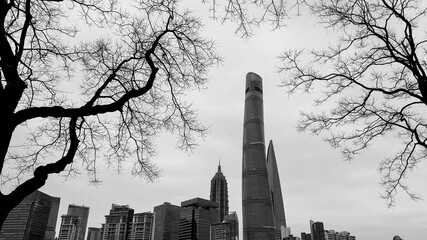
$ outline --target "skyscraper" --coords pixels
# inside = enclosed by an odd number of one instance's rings
[[[72,238],[67,238],[64,236],[75,236],[73,235],[67,235],[66,233],[67,231],[71,231],[72,228],[77,227],[79,228],[77,232],[77,239],[75,240],[84,240],[85,238],[86,231],[88,218],[89,214],[89,207],[70,204],[68,208],[67,214],[62,216],[61,228],[64,232],[64,233],[60,233],[60,236],[62,234],[63,238],[61,239],[74,239],[74,237]],[[70,225],[77,224],[78,223],[78,227],[77,225],[72,226]],[[62,224],[65,224],[63,230],[62,225]],[[79,218],[78,222],[77,220],[77,218]]]
[[[246,75],[245,101],[243,135],[242,177],[242,197],[243,219],[243,240],[256,240],[260,239],[267,240],[273,240],[280,237],[281,226],[286,227],[284,216],[284,209],[282,217],[283,201],[281,198],[281,191],[276,193],[280,188],[280,183],[273,149],[271,144],[271,150],[269,156],[268,163],[266,156],[264,130],[263,107],[263,93],[262,80],[260,76],[251,72]]]
[[[50,197],[51,203],[51,208],[45,233],[45,240],[51,240],[55,239],[55,232],[57,221],[60,203],[60,198],[56,197]]]
[[[127,205],[122,205],[112,204],[112,207],[110,211],[110,214],[105,216],[106,221],[105,224],[102,224],[101,231],[101,240],[108,240],[112,239],[117,240],[126,240],[129,238],[131,230],[131,223],[133,218],[134,210]]]
[[[152,228],[153,217],[153,213],[149,212],[146,212],[142,213],[138,213],[134,214],[133,218],[131,235],[130,240],[150,240],[151,236]]]
[[[179,234],[179,227],[180,215],[181,207],[179,206],[173,205],[167,202],[164,203],[164,204],[154,207],[153,218],[153,223],[152,240],[178,240]]]
[[[323,222],[316,222],[310,221],[311,228],[311,232],[312,238],[314,240],[325,240],[325,234]]]
[[[284,207],[282,194],[280,180],[276,160],[273,144],[273,140],[270,140],[267,153],[267,166],[269,181],[270,190],[272,201],[273,212],[274,216],[276,232],[276,240],[282,240],[285,236],[286,227],[286,223]]]
[[[62,218],[58,238],[60,240],[78,240],[81,235],[81,217],[77,216],[69,215],[62,215],[61,218]]]
[[[179,240],[210,240],[210,227],[211,225],[217,217],[217,213],[216,208],[218,207],[218,203],[204,199],[199,198],[195,198],[182,202],[181,205],[180,221],[179,230]]]
[[[273,240],[275,235],[275,230],[273,212],[268,177],[265,154],[264,128],[263,113],[263,104],[262,81],[261,77],[254,73],[247,73],[246,78],[245,103],[243,137],[242,177],[242,197],[243,219],[243,240],[255,240],[260,239]]]
[[[25,197],[10,213],[4,223],[0,232],[0,240],[50,240],[54,239],[56,223],[58,213],[60,198],[52,197],[38,190]]]
[[[211,181],[210,198],[211,201],[214,201],[218,203],[218,209],[217,207],[218,214],[218,218],[214,220],[214,223],[219,223],[223,221],[224,221],[225,216],[228,215],[229,210],[228,191],[227,181],[224,175],[221,170],[221,166],[219,162],[217,173],[214,176]]]

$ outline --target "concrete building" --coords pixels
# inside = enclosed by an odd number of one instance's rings
[[[85,240],[100,240],[101,234],[101,230],[100,228],[90,227],[88,229],[87,239]]]
[[[134,214],[133,219],[131,230],[131,235],[130,239],[133,240],[151,240],[153,221],[153,213],[149,212],[145,212],[143,213],[138,213]]]
[[[218,203],[213,201],[208,200],[199,198],[195,198],[181,202],[181,209],[179,229],[179,240],[210,240],[210,227],[214,222],[217,217],[217,213],[216,208],[218,208]]]
[[[84,240],[85,238],[87,226],[87,224],[89,216],[89,212],[90,208],[86,206],[82,206],[71,204],[68,207],[67,215],[72,216],[76,216],[80,217],[80,223],[79,227],[80,227],[78,238],[77,240]]]
[[[61,218],[62,218],[59,232],[58,236],[58,240],[79,240],[81,233],[82,228],[81,227],[81,218],[80,216],[66,215],[62,215]]]
[[[211,225],[210,230],[210,240],[231,240],[231,223],[227,223],[223,222],[224,223],[216,223]]]
[[[0,234],[0,240],[53,240],[55,235],[55,230],[58,213],[60,198],[50,196],[42,192],[37,190],[26,197],[10,212],[2,227]]]
[[[236,212],[231,212],[230,214],[225,217],[224,222],[220,223],[216,223],[211,225],[211,236],[210,240],[238,240],[239,234],[239,229],[238,218]]]
[[[219,223],[223,222],[226,215],[228,215],[229,211],[228,190],[227,181],[224,175],[221,170],[221,166],[220,163],[219,163],[217,172],[211,180],[210,196],[210,200],[218,203],[218,209],[217,207],[218,214],[218,218],[214,220],[214,223]]]
[[[130,236],[131,230],[131,223],[133,219],[134,210],[127,205],[122,205],[112,204],[112,207],[110,211],[110,214],[105,216],[106,222],[102,224],[101,231],[101,240],[112,240],[110,239],[119,240],[128,240]]]
[[[180,215],[181,207],[179,206],[173,205],[167,202],[166,202],[161,205],[154,207],[153,217],[153,221],[152,240],[178,240],[179,236],[179,227]]]
[[[282,195],[273,146],[270,144],[268,157],[266,157],[265,139],[264,135],[263,102],[263,93],[262,80],[259,75],[250,72],[246,76],[245,102],[243,132],[242,180],[242,197],[243,219],[243,240],[269,240],[282,239],[281,234],[282,230],[286,225]]]

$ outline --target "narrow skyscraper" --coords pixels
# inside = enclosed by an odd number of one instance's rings
[[[228,190],[227,182],[225,177],[221,170],[221,166],[219,162],[218,169],[218,170],[213,178],[212,177],[211,183],[210,196],[210,200],[218,203],[218,209],[217,207],[218,215],[218,219],[214,219],[214,223],[219,223],[223,222],[226,215],[228,215],[229,211]]]
[[[273,140],[270,140],[267,153],[267,166],[271,195],[273,206],[273,210],[275,223],[276,233],[276,240],[281,240],[285,237],[286,227],[286,223],[284,207],[280,181],[276,160],[273,144]]]
[[[78,240],[83,240],[87,239],[85,238],[89,213],[90,208],[86,206],[82,206],[71,204],[68,207],[67,215],[70,216],[76,216],[80,218],[80,222],[79,226],[80,228],[79,232],[80,232],[78,236]]]
[[[244,117],[243,140],[242,175],[242,197],[243,219],[243,240],[274,240],[276,233],[271,194],[266,159],[264,132],[263,109],[263,95],[262,80],[259,75],[250,72],[246,75],[245,102]]]

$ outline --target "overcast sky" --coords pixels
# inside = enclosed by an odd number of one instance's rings
[[[398,195],[396,208],[388,209],[379,194],[382,190],[379,185],[378,163],[382,158],[392,155],[397,143],[392,139],[382,139],[350,163],[343,160],[338,151],[330,148],[320,137],[297,133],[295,128],[299,111],[312,109],[314,95],[295,94],[288,97],[285,89],[278,87],[285,75],[277,73],[277,55],[286,48],[318,48],[327,45],[331,34],[307,18],[297,18],[288,22],[288,27],[273,32],[267,25],[250,39],[244,40],[234,33],[235,25],[223,25],[205,18],[206,29],[205,36],[210,36],[217,42],[219,52],[224,58],[223,64],[210,71],[210,81],[206,90],[189,94],[188,99],[199,112],[200,121],[211,128],[205,140],[200,138],[199,147],[189,154],[176,149],[176,139],[169,135],[158,136],[158,154],[155,160],[163,175],[153,184],[130,175],[130,169],[126,169],[120,176],[112,170],[105,169],[99,174],[104,183],[94,188],[85,176],[64,182],[63,178],[53,175],[41,190],[49,195],[61,198],[58,223],[62,214],[66,214],[68,204],[86,205],[90,207],[88,227],[100,227],[109,211],[112,203],[129,205],[137,212],[153,211],[153,207],[166,202],[178,205],[183,201],[194,197],[209,198],[210,181],[217,170],[219,158],[228,183],[230,210],[237,211],[241,225],[241,169],[245,76],[247,72],[255,72],[263,78],[264,92],[264,117],[266,141],[273,140],[276,154],[285,206],[286,220],[294,235],[309,231],[309,220],[322,221],[326,229],[349,232],[360,240],[391,240],[394,235],[399,235],[406,240],[427,240],[427,201],[411,201],[404,193]],[[407,180],[412,190],[427,198],[427,166],[422,162]],[[208,16],[207,9],[202,7],[195,12],[199,16]],[[201,1],[195,0],[192,8]]]

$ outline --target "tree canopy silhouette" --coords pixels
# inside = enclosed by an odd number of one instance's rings
[[[129,3],[105,0],[72,1],[38,0],[0,0],[0,103],[0,129],[0,171],[3,184],[13,180],[19,184],[9,193],[0,193],[0,228],[8,214],[23,198],[44,185],[49,174],[64,172],[70,176],[84,170],[97,182],[97,167],[104,159],[110,164],[114,164],[120,170],[123,163],[128,160],[133,163],[132,174],[151,180],[158,176],[158,169],[150,160],[156,152],[153,140],[160,131],[168,131],[178,136],[178,147],[185,149],[191,148],[196,144],[195,137],[205,133],[206,128],[197,121],[197,114],[183,98],[183,94],[188,90],[203,88],[207,81],[207,69],[220,61],[213,42],[199,35],[202,25],[199,19],[192,16],[188,11],[180,10],[174,0],[147,0]],[[28,138],[21,143],[18,135],[23,133]],[[20,146],[10,146],[15,136]]]
[[[396,193],[401,189],[414,199],[419,198],[403,181],[412,170],[427,157],[427,100],[426,29],[424,25],[427,11],[425,2],[413,0],[352,0],[348,1],[320,0],[308,6],[312,13],[316,16],[321,24],[339,34],[339,39],[324,50],[313,50],[308,53],[300,50],[287,50],[280,57],[283,62],[282,71],[291,74],[282,84],[292,93],[303,91],[309,93],[320,90],[323,95],[316,101],[316,105],[331,107],[327,112],[303,112],[298,130],[319,134],[327,132],[325,139],[334,147],[340,148],[346,159],[351,159],[375,141],[385,136],[393,136],[402,142],[402,149],[395,151],[395,155],[382,160],[379,167],[382,176],[381,183],[385,190],[382,196],[390,207],[394,205]]]

